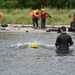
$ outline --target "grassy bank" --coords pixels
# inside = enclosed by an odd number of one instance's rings
[[[8,10],[10,9],[0,9],[0,12],[2,12],[3,16],[1,20],[0,20],[2,24],[6,24],[4,23],[9,24],[7,23],[12,24],[32,24],[32,21],[30,16],[29,15],[30,11],[31,12],[33,11],[30,9],[14,9],[16,10],[12,9]],[[63,9],[57,10],[59,9],[53,9],[45,8],[45,10],[48,14],[52,16],[51,20],[49,17],[46,21],[46,24],[52,24],[52,25],[56,24],[60,25],[61,24],[70,24],[70,23],[72,19],[73,13],[74,15],[74,10],[72,9],[67,10],[69,9],[65,9],[61,10]],[[39,19],[39,23],[40,25],[40,21]]]

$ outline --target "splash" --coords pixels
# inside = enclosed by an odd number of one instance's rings
[[[11,45],[11,47],[20,48],[27,48],[29,44],[30,43],[19,43],[15,45]]]
[[[55,47],[55,45],[53,44],[46,44],[35,41],[33,42],[23,43],[18,43],[15,45],[11,45],[11,47],[20,48],[26,48],[30,47],[30,44],[32,43],[36,43],[38,47],[45,48],[49,48],[54,49]]]
[[[39,46],[43,48],[47,48],[54,49],[55,47],[55,45],[53,44],[48,44],[38,43],[38,47]]]

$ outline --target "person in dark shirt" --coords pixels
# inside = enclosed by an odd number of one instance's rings
[[[58,36],[56,40],[55,45],[57,49],[57,51],[61,52],[65,52],[69,51],[69,46],[72,46],[73,44],[73,43],[72,39],[70,35],[66,33],[66,27],[64,26],[63,25],[60,29],[61,34],[59,35]]]

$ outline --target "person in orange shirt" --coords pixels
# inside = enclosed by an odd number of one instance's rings
[[[75,21],[75,12],[72,18],[73,21]]]
[[[33,27],[36,28],[34,27],[39,27],[38,24],[38,19],[40,19],[39,10],[37,10],[39,9],[35,10],[31,13],[30,14],[30,15],[32,18]]]
[[[41,9],[41,14],[40,12],[41,20],[41,28],[45,28],[45,26],[46,18],[51,17],[49,18],[53,18],[45,12],[45,9]]]
[[[2,17],[2,13],[0,13],[0,20]]]

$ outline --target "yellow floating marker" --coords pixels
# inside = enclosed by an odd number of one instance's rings
[[[37,44],[35,43],[31,43],[30,46],[32,48],[37,48]]]

